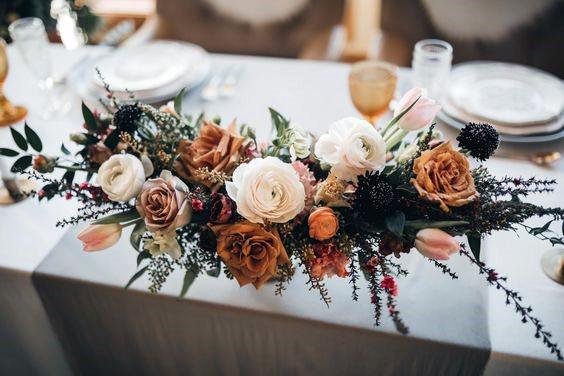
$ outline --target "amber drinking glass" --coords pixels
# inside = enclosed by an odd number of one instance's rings
[[[13,124],[23,119],[27,115],[27,111],[24,107],[12,105],[4,95],[3,92],[3,86],[8,73],[8,60],[5,41],[0,38],[0,126],[5,126]]]
[[[388,109],[389,104],[394,97],[397,80],[397,68],[395,65],[379,61],[364,61],[352,65],[349,75],[349,88],[352,101],[355,107],[367,121],[374,125],[376,122]]]

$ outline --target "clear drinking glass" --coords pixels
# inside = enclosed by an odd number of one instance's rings
[[[65,96],[60,94],[55,87],[52,71],[52,67],[50,55],[50,47],[45,27],[41,19],[33,17],[26,17],[15,21],[9,25],[9,33],[16,47],[24,61],[38,81],[39,88],[43,91],[46,103],[42,104],[41,109],[43,118],[50,118],[57,114],[62,114],[68,111],[70,107],[70,103],[65,100]]]
[[[428,96],[439,101],[444,91],[451,69],[452,63],[453,49],[451,45],[445,41],[434,39],[426,39],[416,43],[413,54],[412,65],[414,85],[419,87],[426,88],[428,92]]]
[[[396,87],[397,79],[397,66],[380,61],[365,61],[354,64],[351,68],[349,75],[349,89],[352,101],[357,110],[362,114],[365,119],[375,126],[377,121],[388,109],[389,103],[393,99]]]

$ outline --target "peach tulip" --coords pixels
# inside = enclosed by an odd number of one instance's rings
[[[404,131],[415,131],[426,127],[431,124],[436,115],[439,111],[441,107],[434,100],[429,98],[424,95],[423,89],[419,88],[413,88],[404,95],[399,102],[394,111],[394,116],[397,116],[411,105],[417,100],[417,103],[398,121],[397,126]]]
[[[79,233],[77,237],[83,244],[83,250],[87,252],[98,251],[111,247],[120,239],[122,231],[122,226],[119,224],[107,224],[105,225],[90,225]]]
[[[419,231],[416,235],[415,246],[418,251],[426,257],[436,260],[448,260],[450,256],[460,250],[460,244],[451,236],[447,233],[439,229],[433,228],[427,228]]]

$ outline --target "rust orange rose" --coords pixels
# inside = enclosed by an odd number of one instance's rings
[[[467,158],[458,151],[453,148],[450,142],[445,142],[433,149],[423,152],[421,156],[414,161],[413,171],[416,176],[411,182],[422,197],[439,203],[441,209],[445,212],[449,212],[451,207],[459,207],[465,205],[473,200],[478,196],[473,179],[469,171],[469,164]]]
[[[205,122],[200,129],[200,135],[194,140],[181,140],[177,150],[179,157],[174,163],[174,167],[179,176],[186,180],[191,180],[199,182],[209,187],[213,187],[216,183],[198,174],[198,169],[207,168],[209,171],[230,174],[233,170],[243,154],[244,138],[235,134],[235,120],[229,125],[229,129],[225,129],[211,122]]]
[[[339,222],[337,217],[332,209],[328,207],[322,207],[315,210],[310,214],[308,220],[309,232],[309,236],[319,241],[327,240],[333,237],[337,232],[339,228]]]
[[[276,275],[278,265],[291,262],[290,261],[277,232],[267,230],[260,225],[245,221],[234,224],[211,226],[217,237],[217,252],[241,286],[251,283],[258,289],[271,278]]]

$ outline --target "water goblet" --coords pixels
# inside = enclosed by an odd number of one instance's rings
[[[389,109],[389,104],[394,97],[397,81],[397,68],[395,65],[380,61],[364,61],[352,65],[349,75],[349,90],[353,104],[366,120],[375,126],[377,120]]]

